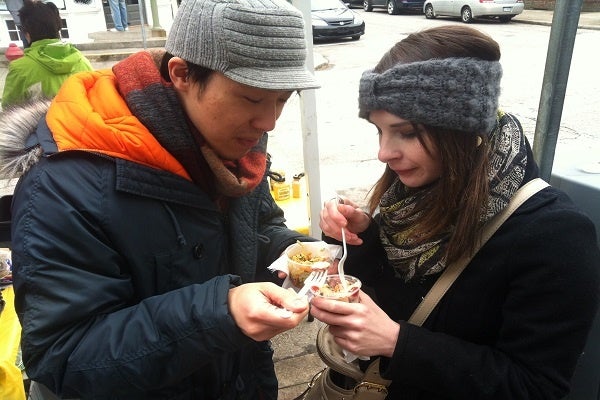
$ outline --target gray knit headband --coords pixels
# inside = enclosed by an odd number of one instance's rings
[[[400,64],[380,74],[369,71],[364,72],[360,80],[359,95],[359,117],[368,118],[369,113],[374,110],[384,110],[412,122],[438,127],[477,133],[489,133],[495,127],[502,70],[499,61],[488,61],[472,58],[447,58]]]

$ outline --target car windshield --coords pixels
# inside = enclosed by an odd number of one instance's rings
[[[311,10],[314,11],[330,10],[331,9],[345,8],[345,5],[339,0],[311,0]]]

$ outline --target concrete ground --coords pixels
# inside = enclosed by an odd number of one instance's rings
[[[296,328],[279,335],[272,341],[275,352],[274,358],[276,371],[279,379],[280,389],[279,395],[280,400],[292,400],[303,391],[313,375],[319,371],[324,365],[316,353],[315,340],[317,331],[321,323],[317,320],[310,322],[306,319]],[[90,42],[76,45],[91,61],[95,68],[106,68],[112,63],[124,58],[128,55],[143,48],[162,47],[165,41],[165,37],[153,36],[151,29],[143,29],[139,26],[132,26],[129,32],[99,32],[90,34]],[[525,10],[522,14],[514,18],[514,22],[531,24],[550,25],[552,21],[553,12],[542,10]],[[600,30],[600,13],[581,13],[579,27],[585,29],[595,29]],[[3,58],[0,62],[0,93],[2,92],[7,70],[7,62]],[[12,193],[14,182],[0,182],[0,195]],[[326,61],[316,50],[314,56],[314,64],[316,69],[321,68]],[[352,192],[340,193],[352,199],[356,194]]]

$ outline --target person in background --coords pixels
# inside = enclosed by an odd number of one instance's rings
[[[350,200],[326,202],[321,212],[320,225],[329,242],[341,239],[340,229],[344,226],[349,247],[344,272],[358,277],[371,295],[360,292],[360,303],[348,304],[315,297],[310,304],[313,316],[328,324],[337,344],[355,354],[381,358],[380,374],[391,381],[389,399],[562,399],[569,391],[570,381],[598,307],[600,259],[594,225],[560,189],[549,186],[523,203],[476,254],[421,327],[406,322],[445,268],[476,249],[482,226],[502,210],[520,187],[540,175],[517,117],[498,108],[502,74],[499,45],[486,34],[467,26],[439,26],[411,34],[387,51],[373,70],[363,72],[359,92],[359,116],[373,124],[379,136],[379,157],[386,169],[371,191],[366,213]]]
[[[23,0],[5,0],[5,4],[7,8],[13,19],[15,26],[19,32],[19,36],[22,42],[23,48],[27,48],[30,44],[25,35],[25,33],[22,27],[19,15],[19,11],[23,5]]]
[[[111,28],[110,31],[115,32],[119,31],[120,32],[129,30],[128,26],[128,22],[127,5],[125,0],[108,0],[112,19],[114,24],[114,28]]]
[[[316,240],[286,228],[284,215],[271,196],[267,179],[267,139],[289,98],[298,91],[320,86],[305,65],[307,54],[303,14],[284,0],[183,0],[173,23],[164,50],[141,51],[115,64],[111,69],[78,73],[67,80],[53,100],[25,105],[0,114],[0,177],[19,177],[12,204],[12,254],[16,309],[22,324],[22,353],[27,375],[33,380],[31,391],[42,398],[179,399],[276,399],[278,390],[269,338],[296,326],[308,315],[308,300],[271,282],[256,281],[292,242]]]
[[[34,0],[26,0],[19,13],[25,36],[32,45],[24,50],[24,56],[9,63],[2,98],[2,108],[24,102],[29,99],[42,96],[50,98],[55,96],[64,81],[74,73],[93,69],[88,59],[76,48],[71,44],[62,42],[60,38],[61,20],[58,9],[54,3]]]

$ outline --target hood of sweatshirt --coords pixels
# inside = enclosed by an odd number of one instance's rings
[[[58,75],[67,74],[73,70],[74,66],[78,64],[83,57],[82,53],[78,51],[76,47],[69,43],[63,42],[59,39],[43,39],[32,43],[31,47],[24,50],[25,54],[31,57],[38,62],[40,66]]]

